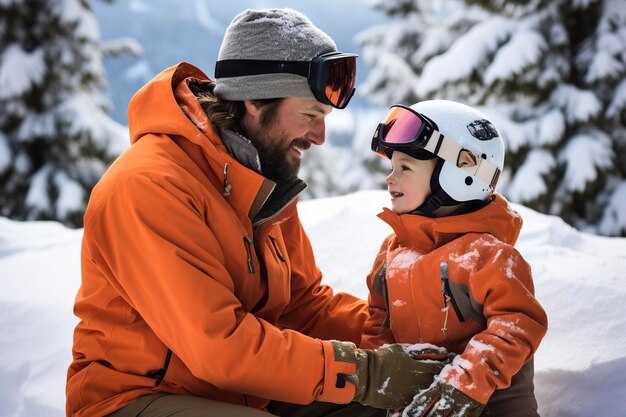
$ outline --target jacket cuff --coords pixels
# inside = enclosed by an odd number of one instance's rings
[[[348,381],[348,377],[356,374],[356,367],[355,360],[353,355],[344,355],[340,357],[336,357],[333,343],[342,343],[349,344],[346,342],[338,342],[322,341],[325,362],[323,387],[322,391],[316,399],[318,401],[328,402],[340,404],[345,404],[349,403],[354,399],[355,393],[355,385]]]

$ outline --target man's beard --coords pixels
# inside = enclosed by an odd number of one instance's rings
[[[261,165],[262,173],[265,177],[277,183],[287,182],[296,178],[299,171],[301,158],[289,157],[289,153],[294,145],[301,149],[306,150],[311,146],[310,141],[303,138],[299,138],[289,141],[284,132],[272,123],[261,131],[256,134],[254,138],[249,138],[257,149]]]

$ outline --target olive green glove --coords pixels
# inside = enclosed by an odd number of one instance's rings
[[[439,381],[427,389],[417,394],[409,405],[403,410],[402,417],[479,417],[486,406],[469,397],[459,390],[446,383]]]
[[[374,350],[364,349],[355,349],[353,345],[333,341],[336,356],[338,352],[343,358],[353,355],[356,366],[356,375],[347,376],[347,380],[356,386],[356,390],[354,400],[364,405],[384,409],[399,408],[409,404],[415,393],[431,385],[435,375],[439,374],[443,367],[451,361],[446,349],[433,346],[397,344],[387,345]],[[351,352],[346,351],[351,348]]]

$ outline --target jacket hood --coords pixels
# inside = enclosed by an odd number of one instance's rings
[[[206,123],[199,126],[195,124],[186,116],[181,107],[181,99],[191,104],[191,100],[186,100],[180,86],[189,79],[204,81],[210,81],[208,77],[198,68],[188,63],[183,62],[164,70],[141,88],[131,99],[128,111],[128,119],[131,145],[147,134],[161,134],[182,136],[199,145],[205,143],[207,137],[218,137],[210,123]],[[204,134],[198,127],[204,128]],[[189,94],[193,94],[187,89]]]
[[[229,153],[220,136],[212,124],[188,85],[189,81],[210,82],[209,78],[200,70],[191,64],[182,62],[163,71],[142,87],[133,97],[129,105],[128,116],[131,145],[140,140],[150,140],[155,135],[159,136],[167,135],[188,155],[218,189],[222,188],[232,207],[243,216],[253,220],[275,187],[275,183],[243,165]]]
[[[495,193],[489,200],[486,206],[473,212],[459,215],[434,218],[412,214],[405,214],[399,215],[386,208],[378,216],[393,228],[399,243],[406,246],[416,246],[423,251],[430,251],[447,243],[464,234],[471,233],[489,233],[505,243],[514,245],[521,231],[522,217],[510,207],[507,200],[502,195]]]

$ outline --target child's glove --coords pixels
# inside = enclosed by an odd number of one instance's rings
[[[414,397],[412,402],[403,410],[402,417],[479,417],[484,409],[485,405],[478,402],[446,383],[440,381],[434,384],[429,388],[419,393]]]
[[[411,349],[411,345],[391,344],[374,350],[366,349],[355,349],[353,345],[345,343],[333,342],[335,353],[345,358],[350,357],[354,358],[357,373],[348,377],[348,381],[352,382],[356,387],[354,400],[364,405],[382,409],[399,408],[408,404],[415,393],[431,385],[435,375],[439,374],[445,365],[450,362],[450,357],[445,349],[433,346],[427,348]]]

